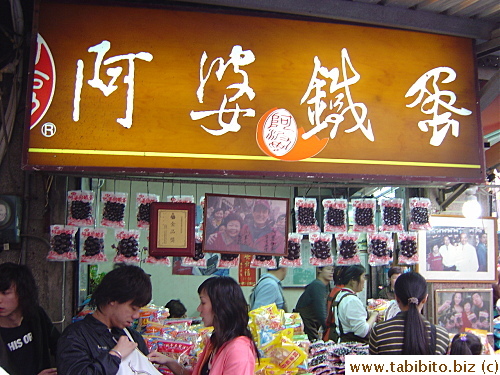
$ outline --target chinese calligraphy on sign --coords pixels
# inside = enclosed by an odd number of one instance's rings
[[[433,132],[430,141],[431,146],[440,146],[451,128],[451,133],[454,137],[458,137],[460,124],[457,120],[451,119],[452,112],[462,116],[469,116],[472,112],[465,108],[457,108],[453,106],[456,101],[456,96],[453,91],[443,90],[439,89],[439,83],[447,84],[454,81],[456,77],[456,72],[452,69],[448,67],[439,67],[430,70],[421,76],[410,88],[404,97],[410,97],[418,95],[414,102],[406,106],[412,108],[421,103],[420,109],[423,114],[432,114],[432,119],[418,122],[418,126],[422,132],[428,132],[429,128],[433,128]],[[448,75],[439,82],[441,73]],[[431,84],[432,89],[427,89],[429,80],[433,80]],[[446,112],[439,113],[440,106],[444,108]]]
[[[211,63],[205,76],[204,69],[205,63],[208,58],[206,52],[203,52],[200,63],[200,84],[197,91],[198,102],[203,104],[205,87],[215,65],[219,64],[218,68],[215,72],[216,77],[220,82],[227,68],[232,64],[234,73],[242,75],[242,82],[229,85],[226,89],[237,89],[236,93],[229,98],[225,94],[222,100],[221,106],[218,110],[204,111],[191,111],[190,115],[192,120],[199,120],[212,115],[218,115],[218,122],[221,128],[216,130],[210,129],[201,124],[201,126],[205,131],[213,135],[219,136],[231,132],[238,132],[242,126],[238,122],[240,113],[245,117],[255,117],[255,110],[251,108],[245,109],[241,109],[237,102],[234,109],[230,109],[226,108],[227,103],[233,102],[245,95],[252,101],[255,97],[255,92],[249,85],[248,75],[245,70],[239,69],[243,66],[249,65],[255,61],[255,54],[250,50],[243,50],[241,46],[234,45],[226,63],[222,57],[215,58]],[[232,114],[230,122],[224,122],[223,117],[224,114]]]
[[[122,73],[123,67],[111,67],[106,70],[106,74],[111,78],[107,85],[100,77],[100,72],[102,64],[106,66],[123,60],[128,61],[128,74],[123,78],[123,82],[128,85],[127,91],[125,117],[116,119],[124,128],[130,128],[132,125],[133,105],[134,99],[135,59],[151,62],[153,58],[153,54],[146,52],[140,52],[136,54],[131,53],[111,57],[104,60],[105,55],[111,49],[111,43],[105,40],[100,43],[89,48],[88,52],[96,53],[96,59],[94,65],[94,75],[92,79],[87,82],[91,87],[98,88],[107,97],[119,87],[115,83]],[[83,84],[83,75],[84,65],[83,60],[77,60],[77,66],[74,101],[73,108],[73,119],[75,122],[79,121],[80,109],[81,92]]]
[[[306,140],[322,130],[327,128],[329,124],[333,125],[329,135],[331,139],[335,138],[339,126],[345,119],[346,112],[350,111],[356,123],[353,127],[349,128],[344,132],[349,133],[360,130],[369,141],[375,141],[370,119],[366,119],[368,110],[364,103],[355,103],[352,98],[350,90],[350,86],[360,81],[361,77],[359,73],[355,70],[351,62],[347,49],[343,48],[341,52],[342,62],[342,81],[339,82],[340,73],[338,68],[329,69],[321,65],[320,59],[316,56],[314,58],[314,70],[306,92],[302,98],[300,104],[305,102],[309,105],[308,112],[309,122],[315,127],[301,136]],[[324,88],[327,84],[326,78],[331,80],[328,91],[331,94],[339,91],[335,97],[336,101],[330,100],[328,104],[325,99],[327,94]],[[336,113],[322,115],[327,109],[331,111],[335,110]],[[348,77],[347,65],[352,76]],[[365,126],[365,119],[368,124]],[[347,104],[343,100],[347,100]]]

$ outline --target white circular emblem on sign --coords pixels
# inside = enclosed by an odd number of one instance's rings
[[[43,136],[47,137],[51,137],[55,135],[57,129],[56,128],[55,124],[54,124],[50,122],[46,122],[48,123],[44,123],[41,129],[41,132]]]
[[[263,132],[263,139],[266,146],[273,155],[278,156],[286,155],[295,145],[297,141],[298,133],[297,126],[294,118],[288,110],[281,108],[275,110],[266,117],[262,130]]]

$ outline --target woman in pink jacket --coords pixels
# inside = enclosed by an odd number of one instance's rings
[[[155,351],[149,354],[148,358],[155,363],[165,364],[176,375],[254,375],[255,369],[255,364],[258,354],[257,349],[248,326],[248,313],[247,304],[240,286],[233,278],[223,276],[219,277],[212,277],[206,280],[199,286],[198,291],[200,299],[200,304],[197,309],[206,327],[213,326],[214,330],[210,339],[198,360],[192,371],[187,370],[175,360]]]

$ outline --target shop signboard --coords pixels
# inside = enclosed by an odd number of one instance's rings
[[[42,0],[39,5],[38,52],[34,57],[32,114],[26,135],[24,169],[85,171],[107,169],[141,173],[158,171],[188,174],[305,177],[334,177],[352,180],[398,180],[479,182],[484,180],[484,155],[477,99],[473,40],[463,38],[380,28],[249,15],[190,11],[180,9],[153,9],[57,2]]]

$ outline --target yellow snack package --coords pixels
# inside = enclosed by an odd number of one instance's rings
[[[298,368],[299,365],[302,364],[307,357],[307,354],[297,345],[292,342],[291,338],[293,335],[293,330],[292,328],[286,329],[278,333],[273,340],[262,348],[263,353],[267,358],[271,358],[272,363],[276,364],[281,370],[290,370]]]

